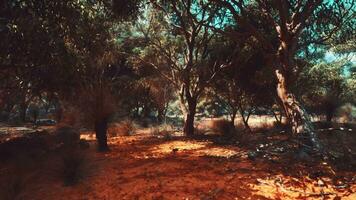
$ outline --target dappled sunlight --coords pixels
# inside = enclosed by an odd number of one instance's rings
[[[194,155],[199,156],[205,156],[218,157],[229,158],[237,156],[241,156],[246,155],[240,151],[230,149],[222,147],[211,147],[213,148],[208,148],[199,150],[195,152],[194,151]]]
[[[93,141],[97,138],[95,138],[95,133],[93,132],[87,131],[83,131],[85,132],[81,132],[80,135],[80,139],[89,141]]]
[[[240,157],[246,157],[246,152],[241,151],[236,148],[235,149],[229,148],[212,146],[211,142],[186,141],[185,141],[171,141],[156,145],[146,152],[135,156],[135,158],[156,158],[168,156],[187,154],[192,157],[201,157],[205,156],[210,157],[219,157],[223,158]]]
[[[347,189],[337,188],[332,184],[332,180],[329,178],[320,178],[316,180],[310,178],[306,176],[300,178],[296,178],[283,175],[279,173],[279,175],[272,176],[265,178],[258,178],[255,183],[247,184],[251,189],[255,195],[263,196],[263,197],[271,199],[284,199],[288,200],[301,199],[320,199],[329,198],[334,199],[338,197],[342,197],[342,199],[352,199],[356,197],[352,192],[352,190]],[[355,185],[353,189],[355,189]]]
[[[167,154],[184,151],[195,150],[200,149],[206,147],[209,143],[210,142],[205,142],[187,141],[171,141],[173,142],[168,142],[157,146],[152,149],[152,152],[158,154]]]

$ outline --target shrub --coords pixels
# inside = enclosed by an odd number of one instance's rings
[[[213,121],[211,126],[212,130],[219,134],[223,136],[230,137],[235,136],[236,134],[236,130],[234,126],[233,126],[231,122],[225,119],[218,119],[220,120],[215,120]]]
[[[152,134],[150,135],[156,136],[160,138],[162,138],[167,141],[172,140],[173,138],[172,134],[172,130],[171,127],[167,126],[162,126],[160,127],[152,127],[150,133]]]
[[[129,120],[126,120],[119,123],[113,123],[109,126],[108,131],[108,135],[112,137],[114,137],[120,135],[128,136],[134,134],[136,128],[133,122]]]
[[[135,127],[132,121],[128,120],[126,120],[122,122],[121,121],[118,132],[123,135],[126,136],[133,135],[135,131]]]
[[[151,135],[155,136],[159,136],[161,132],[159,127],[151,127],[150,130]]]

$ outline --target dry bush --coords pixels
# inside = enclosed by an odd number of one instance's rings
[[[205,135],[209,132],[207,128],[203,128],[197,127],[194,129],[194,134],[197,135],[201,135],[199,136],[204,135]]]
[[[356,111],[356,107],[349,103],[346,104],[337,109],[337,116],[335,117],[339,118],[336,120],[341,123],[351,123],[355,122],[356,116],[355,118]]]
[[[160,128],[158,127],[154,127],[150,128],[150,134],[154,136],[159,136],[160,134]]]
[[[174,131],[173,127],[170,125],[164,124],[166,125],[156,126],[151,128],[150,133],[151,135],[161,137],[165,140],[171,140],[173,137],[173,135],[172,135]]]
[[[115,137],[116,136],[121,135],[126,136],[133,135],[135,132],[136,128],[134,123],[130,120],[125,120],[119,123],[113,123],[109,126],[108,131],[109,136]]]
[[[211,129],[215,132],[223,136],[229,137],[236,136],[237,133],[235,128],[231,123],[231,122],[225,119],[217,119],[219,120],[214,120],[211,125]]]

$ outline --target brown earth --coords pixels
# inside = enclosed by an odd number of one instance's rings
[[[95,148],[95,143],[91,142],[89,149],[81,150],[85,159],[82,170],[83,175],[79,182],[72,186],[65,186],[60,175],[61,165],[61,157],[54,152],[39,161],[24,160],[21,165],[17,162],[8,162],[0,164],[1,182],[6,185],[13,184],[6,192],[13,191],[13,199],[40,200],[105,199],[109,200],[122,199],[206,199],[323,199],[356,199],[356,175],[355,170],[340,170],[325,163],[315,162],[302,162],[286,159],[269,160],[264,158],[249,158],[248,154],[249,150],[243,145],[218,145],[208,138],[188,139],[183,137],[171,138],[155,137],[141,132],[134,136],[121,136],[110,138],[111,151],[106,153],[96,153]],[[91,139],[90,135],[83,134],[83,138]],[[251,139],[246,146],[254,143]],[[270,138],[284,138],[278,136]],[[15,183],[12,177],[16,177]],[[21,166],[21,170],[16,170]]]

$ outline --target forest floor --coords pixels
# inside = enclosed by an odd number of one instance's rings
[[[0,163],[0,199],[50,200],[105,199],[109,200],[124,199],[130,200],[139,199],[145,200],[174,199],[200,199],[204,200],[225,199],[344,199],[356,200],[356,169],[352,158],[343,155],[341,159],[333,163],[327,163],[305,155],[301,152],[286,151],[288,140],[285,134],[253,134],[244,136],[233,142],[222,139],[218,136],[202,136],[194,138],[152,135],[150,129],[143,129],[131,136],[116,136],[109,139],[111,151],[104,153],[97,153],[91,132],[82,133],[82,138],[89,140],[90,148],[80,150],[80,161],[76,169],[80,175],[79,182],[73,185],[66,186],[63,181],[63,153],[51,152],[39,158],[30,154],[5,161]],[[346,145],[351,156],[355,156],[356,148],[356,137],[354,132],[341,139],[329,138],[332,143],[328,143],[329,146]],[[334,154],[341,154],[336,149]],[[345,163],[351,159],[351,164]]]

